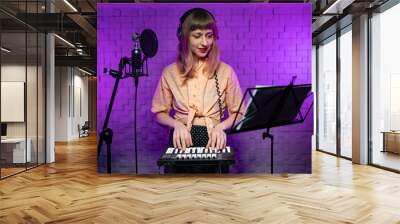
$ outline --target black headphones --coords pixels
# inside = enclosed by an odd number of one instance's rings
[[[216,21],[212,13],[207,10],[203,8],[192,8],[184,13],[180,18],[180,23],[177,29],[177,36],[180,41],[181,39],[183,34],[182,33],[182,28],[184,21],[185,23],[186,18],[190,16],[192,13],[197,12],[204,12],[211,16],[215,23],[215,21]]]

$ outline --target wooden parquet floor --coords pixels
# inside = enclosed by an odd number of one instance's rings
[[[154,223],[318,223],[400,223],[400,175],[368,166],[352,165],[351,162],[318,152],[313,152],[313,175],[269,175],[203,176],[146,176],[98,174],[96,170],[96,144],[94,136],[74,142],[56,145],[56,163],[42,166],[24,173],[0,181],[0,223]]]

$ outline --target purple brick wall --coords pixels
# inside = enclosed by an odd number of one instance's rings
[[[133,45],[131,40],[133,32],[140,32],[146,28],[153,29],[157,34],[159,41],[159,50],[156,56],[149,60],[150,77],[141,78],[139,86],[138,115],[138,159],[139,173],[158,173],[156,162],[167,145],[168,130],[158,125],[150,111],[152,97],[163,67],[175,60],[178,41],[176,37],[176,30],[181,14],[189,8],[198,7],[206,8],[214,14],[220,31],[219,43],[222,60],[231,65],[237,73],[243,90],[256,85],[287,85],[293,75],[297,76],[296,84],[311,83],[311,4],[278,4],[256,3],[249,4],[226,3],[222,4],[98,4],[98,72],[103,71],[103,68],[117,68],[120,57],[129,56]],[[129,173],[135,172],[133,123],[134,87],[132,78],[121,80],[111,117],[109,126],[114,132],[112,148],[112,172]],[[275,137],[274,152],[274,168],[276,172],[311,173],[311,157],[312,113],[304,123],[271,129]],[[270,156],[270,141],[261,139],[261,130],[248,133],[229,136],[229,145],[237,149],[236,164],[231,170],[238,173],[269,172]],[[99,73],[98,78],[98,121],[99,133],[104,121],[114,82],[113,78],[108,75]],[[99,172],[105,172],[105,153],[106,149],[104,145],[99,164]]]

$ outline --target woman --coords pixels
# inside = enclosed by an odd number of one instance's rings
[[[184,149],[188,147],[204,147],[216,149],[225,149],[227,139],[225,130],[231,127],[237,112],[243,115],[243,110],[239,111],[242,94],[236,74],[230,66],[220,61],[219,56],[219,50],[217,45],[218,33],[215,19],[209,11],[201,8],[194,8],[184,13],[180,19],[180,24],[177,31],[179,41],[178,50],[178,56],[176,62],[168,66],[164,69],[153,98],[152,111],[156,115],[156,119],[159,124],[173,128],[172,144],[175,148]],[[223,110],[226,106],[230,116],[222,121]],[[169,116],[172,108],[175,112],[174,117]]]

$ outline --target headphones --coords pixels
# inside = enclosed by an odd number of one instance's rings
[[[185,22],[186,18],[190,16],[192,14],[196,12],[204,12],[208,14],[214,21],[214,22],[216,21],[212,13],[207,10],[203,8],[192,8],[184,13],[179,19],[180,23],[177,29],[177,36],[180,41],[183,35],[182,32],[183,23]]]

